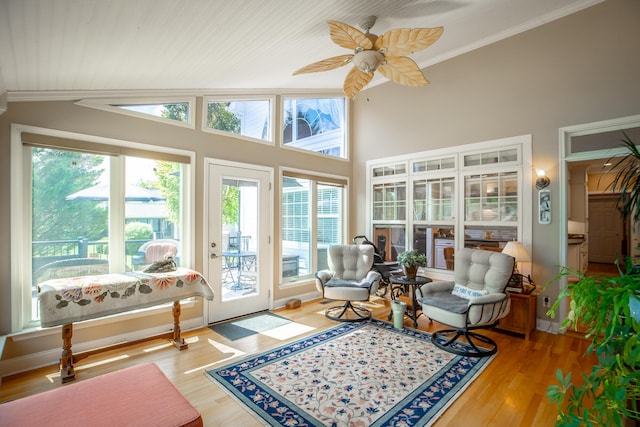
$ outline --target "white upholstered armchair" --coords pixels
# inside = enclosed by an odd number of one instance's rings
[[[419,299],[424,314],[431,319],[453,328],[437,331],[432,334],[432,342],[438,347],[454,353],[469,356],[488,356],[497,352],[497,344],[490,338],[472,331],[494,325],[510,311],[510,300],[505,290],[513,270],[514,260],[511,256],[501,253],[476,249],[462,248],[455,253],[454,281],[435,281],[425,285],[421,289],[423,297]],[[456,341],[463,336],[471,347],[461,346]]]
[[[328,263],[329,269],[318,271],[316,275],[316,287],[323,297],[327,299],[345,301],[345,305],[330,307],[325,311],[325,315],[332,320],[341,321],[363,321],[371,318],[371,311],[364,307],[353,305],[352,301],[368,301],[370,295],[377,291],[381,277],[379,273],[371,270],[374,259],[374,247],[367,244],[359,245],[331,245],[328,250]]]

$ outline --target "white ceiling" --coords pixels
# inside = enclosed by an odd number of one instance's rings
[[[8,90],[10,99],[28,95],[32,91],[143,91],[147,90],[216,92],[321,89],[341,89],[349,66],[322,73],[292,76],[293,71],[309,63],[332,56],[350,53],[330,40],[326,20],[336,20],[357,27],[364,17],[374,14],[380,18],[370,32],[380,35],[389,29],[444,26],[444,34],[434,45],[411,56],[422,68],[578,11],[603,0],[249,0],[0,0],[0,93]],[[370,85],[387,81],[378,76]]]

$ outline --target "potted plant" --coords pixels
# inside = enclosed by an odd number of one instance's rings
[[[629,420],[640,420],[639,390],[640,369],[640,325],[637,312],[632,308],[639,303],[640,276],[627,261],[624,271],[619,267],[619,277],[587,277],[581,272],[563,268],[556,280],[565,275],[576,275],[579,280],[575,283],[570,283],[560,291],[559,297],[547,314],[553,317],[562,299],[570,297],[568,317],[561,323],[563,328],[576,328],[580,324],[587,327],[586,338],[591,341],[586,353],[595,354],[598,361],[588,373],[583,374],[581,385],[574,383],[569,372],[566,377],[559,368],[556,374],[559,384],[548,386],[547,397],[558,406],[559,415],[556,426],[622,426],[625,418]]]
[[[417,250],[413,250],[405,251],[401,253],[397,256],[397,261],[399,265],[403,267],[404,273],[406,277],[411,278],[415,278],[419,267],[427,267],[427,260],[425,255]]]
[[[557,404],[559,413],[556,426],[621,426],[628,421],[635,420],[634,426],[640,421],[639,387],[640,371],[640,271],[631,258],[627,258],[623,267],[617,263],[619,275],[614,277],[587,277],[582,272],[564,268],[550,283],[568,275],[578,276],[578,281],[561,289],[557,300],[547,314],[553,318],[561,300],[565,298],[570,299],[568,317],[562,321],[562,328],[577,327],[579,323],[587,328],[586,338],[591,341],[586,353],[596,355],[597,362],[588,373],[584,374],[580,384],[573,383],[570,372],[565,376],[559,368],[556,374],[559,384],[548,386],[547,397]],[[618,172],[609,188],[620,195],[621,215],[634,219],[636,226],[640,226],[640,178],[638,170],[640,163],[640,153],[626,133],[621,141],[629,153],[615,162],[614,169]]]

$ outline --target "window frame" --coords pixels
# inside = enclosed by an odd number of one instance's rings
[[[312,180],[311,197],[311,211],[310,215],[311,223],[310,244],[317,249],[311,252],[312,256],[312,265],[309,270],[315,270],[318,264],[317,257],[318,215],[317,206],[318,184],[336,183],[338,181],[343,181],[342,190],[342,202],[341,217],[342,229],[340,234],[341,243],[347,242],[349,202],[349,188],[350,182],[349,177],[332,175],[300,169],[281,167],[279,173],[279,182],[280,190],[278,196],[278,208],[280,211],[280,218],[283,217],[282,207],[283,201],[283,187],[282,182],[287,173],[295,174],[306,179]],[[291,279],[283,277],[283,270],[282,266],[283,260],[282,227],[282,221],[279,226],[280,246],[278,266],[278,276],[279,288],[284,289],[297,286],[305,285],[313,281],[314,271],[310,271],[306,276],[297,276]]]
[[[350,137],[351,107],[352,103],[349,98],[345,97],[343,93],[335,93],[318,93],[296,94],[285,94],[280,96],[279,108],[278,139],[280,148],[297,151],[330,159],[345,161],[349,161],[351,156],[350,141]],[[324,98],[342,98],[344,101],[343,146],[344,157],[339,157],[289,145],[284,143],[284,135],[285,125],[284,121],[285,113],[285,101],[292,99],[321,99]]]
[[[113,147],[123,147],[186,157],[189,161],[183,176],[182,201],[184,209],[180,234],[184,239],[181,256],[185,266],[193,266],[194,260],[193,251],[195,239],[195,208],[194,210],[195,153],[191,151],[155,146],[127,141],[18,124],[13,123],[11,127],[11,176],[19,178],[11,180],[10,190],[11,210],[11,300],[12,304],[11,321],[11,332],[16,333],[26,330],[40,327],[40,322],[31,320],[32,283],[31,278],[31,165],[31,147],[23,143],[22,133],[33,134],[106,145]],[[124,196],[121,202],[114,200],[111,207],[115,215],[120,212],[122,216],[118,224],[109,224],[114,229],[121,229],[122,244],[119,250],[124,251]],[[119,159],[120,165],[114,166],[124,171],[124,159]],[[124,192],[124,175],[114,179],[122,181],[121,187]],[[114,240],[119,236],[113,235]],[[118,268],[117,263],[113,268]]]
[[[274,146],[276,143],[276,129],[279,127],[275,125],[276,115],[276,95],[254,96],[230,96],[208,95],[203,96],[201,118],[202,122],[201,129],[204,132],[221,135],[247,141]],[[206,125],[207,121],[208,105],[210,101],[222,102],[245,101],[265,101],[269,101],[269,121],[270,121],[268,134],[269,140],[265,140],[243,135],[211,128]]]
[[[151,97],[121,98],[97,98],[85,99],[75,102],[76,105],[129,116],[158,122],[191,129],[195,129],[196,101],[196,96],[188,97],[161,97],[163,98]],[[177,103],[188,103],[189,115],[187,122],[182,122],[136,111],[130,110],[113,105],[114,104],[135,105],[172,104]]]
[[[531,163],[531,134],[443,148],[380,159],[368,160],[366,168],[366,222],[368,231],[372,233],[377,226],[405,226],[405,240],[408,249],[413,248],[415,226],[441,225],[447,227],[452,223],[455,230],[455,248],[464,247],[464,230],[468,222],[464,218],[465,206],[464,176],[482,173],[494,173],[510,171],[517,171],[518,195],[517,221],[513,223],[517,230],[517,238],[530,252],[532,239],[532,208],[534,169]],[[452,221],[417,221],[414,216],[414,181],[455,175],[454,217]],[[405,182],[407,186],[406,220],[374,220],[374,199],[373,188],[377,183]],[[469,166],[464,166],[464,156],[508,150],[513,148],[518,149],[518,157],[517,161]],[[415,171],[415,164],[455,156],[455,168]],[[426,268],[430,277],[450,279],[454,272],[438,269]],[[407,162],[406,172],[395,173],[397,166]],[[387,170],[391,173],[374,176],[376,171]],[[491,225],[506,225],[504,224],[492,223]],[[370,237],[375,240],[375,235]]]

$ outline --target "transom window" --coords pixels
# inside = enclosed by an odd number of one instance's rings
[[[344,97],[334,97],[332,98],[284,98],[283,107],[282,142],[283,146],[306,150],[335,157],[347,158],[345,115],[346,102]]]
[[[161,99],[149,98],[106,98],[84,99],[75,103],[78,105],[108,111],[114,113],[123,114],[139,118],[156,121],[183,127],[195,128],[195,97],[166,97]]]
[[[273,142],[273,135],[272,122],[274,101],[272,97],[260,99],[246,99],[211,97],[205,97],[204,102],[205,108],[203,112],[203,130],[228,134],[238,137],[264,142]]]

